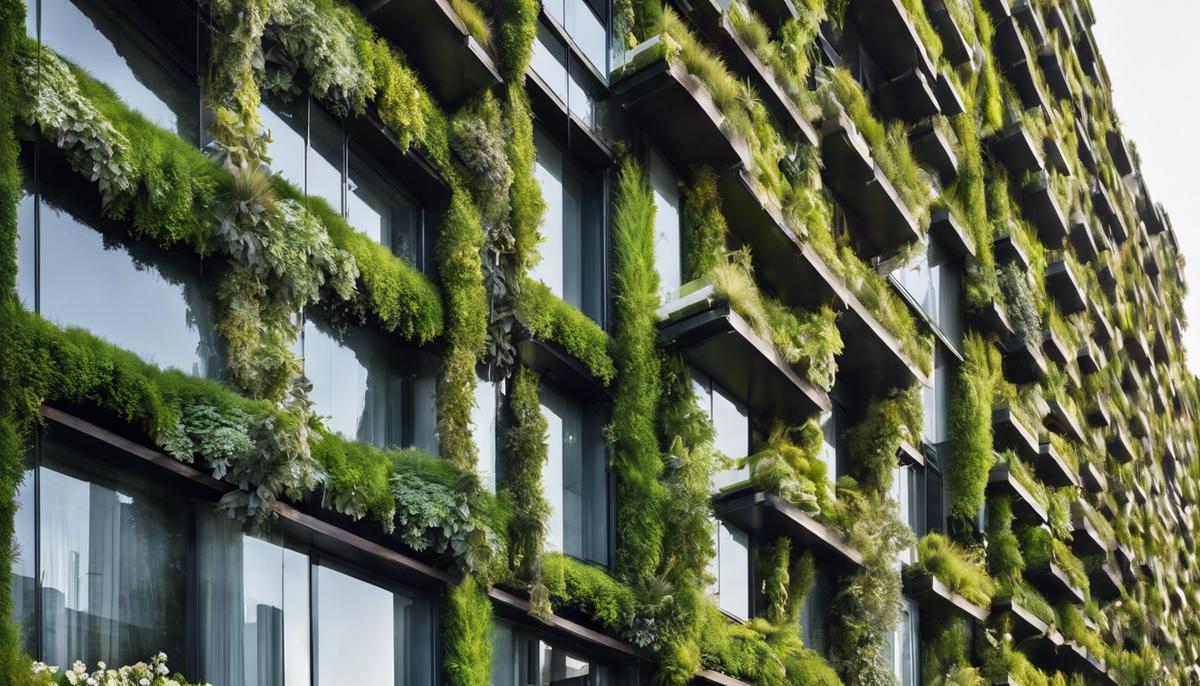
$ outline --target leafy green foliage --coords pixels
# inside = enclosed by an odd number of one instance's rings
[[[580,361],[596,379],[607,385],[614,378],[616,371],[613,358],[609,354],[609,337],[595,322],[580,311],[554,295],[546,285],[540,282],[527,280],[522,287],[516,310],[516,317],[535,338],[559,344],[574,358]]]
[[[784,686],[788,684],[803,684],[817,686],[841,686],[842,682],[827,662],[816,653],[803,647],[797,624],[774,625],[761,618],[739,625],[731,624],[717,608],[710,603],[701,622],[702,651],[705,666],[745,681],[763,686]]]
[[[761,449],[746,458],[743,462],[749,469],[751,480],[757,488],[781,497],[814,516],[830,511],[833,496],[830,490],[826,464],[821,455],[823,436],[820,426],[814,418],[803,425],[791,430],[778,422]]]
[[[579,611],[598,622],[602,626],[619,633],[625,629],[634,613],[634,594],[630,589],[612,578],[601,569],[560,554],[547,554],[543,561],[543,577],[552,605],[557,609],[566,608]]]
[[[545,498],[541,479],[543,467],[548,457],[548,423],[541,411],[536,373],[519,365],[509,387],[509,411],[512,416],[505,435],[506,467],[499,489],[500,496],[512,513],[508,529],[509,569],[530,586],[535,612],[549,613],[549,605],[542,579],[542,552],[550,506]]]
[[[967,642],[968,628],[963,618],[952,618],[932,630],[932,638],[923,644],[921,670],[923,683],[945,686],[960,683],[948,678],[959,666],[969,665],[970,657],[970,650]]]
[[[716,183],[718,178],[711,168],[706,166],[697,171],[691,184],[683,187],[683,211],[682,218],[684,281],[702,278],[723,261],[722,257],[726,251],[726,237],[728,229],[721,207]]]
[[[978,555],[965,550],[941,534],[932,531],[918,541],[918,562],[914,567],[937,578],[952,590],[976,605],[988,608],[994,589],[994,584],[983,567]]]
[[[444,682],[449,686],[488,686],[491,682],[491,672],[493,645],[492,634],[492,605],[485,588],[475,577],[468,575],[450,590],[443,624],[444,648],[442,659]]]
[[[622,545],[617,554],[618,577],[631,581],[649,578],[661,563],[664,524],[661,514],[666,491],[661,481],[663,466],[655,428],[661,392],[660,359],[656,350],[659,279],[654,260],[654,198],[647,179],[632,161],[624,161],[616,179],[612,236],[615,265],[612,283],[616,302],[612,356],[617,363],[617,382],[610,427],[611,467],[615,476],[617,500],[617,532]]]
[[[923,406],[919,387],[914,386],[901,390],[894,390],[884,397],[873,399],[867,409],[866,418],[849,431],[849,453],[852,461],[850,473],[862,488],[871,493],[885,493],[891,491],[899,449],[905,443],[915,446],[919,444],[923,420]]]
[[[524,74],[532,57],[533,43],[536,35],[539,4],[536,0],[493,0],[493,8],[496,24],[496,47],[501,76],[507,80],[518,82],[524,79]]]
[[[992,412],[993,387],[1002,376],[1000,353],[992,344],[977,334],[968,333],[963,342],[964,361],[960,367],[952,389],[951,408],[949,420],[950,454],[947,476],[950,516],[961,522],[972,520],[983,504],[988,475],[993,463]]]
[[[988,499],[988,537],[987,560],[990,571],[997,579],[1013,581],[1019,578],[1025,566],[1025,561],[1021,554],[1020,544],[1012,527],[1014,516],[1012,511],[1011,498],[1006,495]]]

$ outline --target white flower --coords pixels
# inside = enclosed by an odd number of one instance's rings
[[[139,686],[150,686],[151,682],[148,678],[143,677],[139,681]]]

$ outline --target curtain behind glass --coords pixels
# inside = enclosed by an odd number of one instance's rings
[[[43,612],[43,660],[55,664],[69,664],[76,660],[122,664],[143,660],[161,650],[175,657],[174,663],[185,669],[184,628],[187,624],[186,603],[188,507],[159,484],[102,469],[71,454],[72,472],[44,467],[41,471],[42,505],[40,520],[42,546],[40,552]],[[47,439],[44,452],[47,464],[57,467],[64,448]]]
[[[242,533],[236,521],[210,507],[203,507],[199,509],[198,574],[199,592],[201,677],[215,686],[244,686],[245,643],[243,639],[242,614],[243,576]]]

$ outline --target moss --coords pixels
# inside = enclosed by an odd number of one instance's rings
[[[924,643],[921,653],[922,683],[935,684],[951,672],[956,666],[969,664],[970,654],[967,642],[968,628],[963,618],[953,618],[932,630],[932,638]]]
[[[918,561],[916,568],[938,578],[952,590],[965,598],[969,601],[985,608],[989,606],[994,589],[994,585],[978,558],[957,545],[941,534],[935,532],[926,535],[918,543]]]
[[[988,475],[993,462],[992,419],[992,402],[994,385],[1001,376],[1000,353],[992,344],[977,334],[968,333],[963,344],[964,360],[958,371],[952,390],[949,424],[950,455],[947,471],[950,516],[963,524],[972,520],[983,504]]]
[[[613,359],[609,352],[610,341],[608,335],[591,319],[553,294],[544,283],[527,280],[523,285],[517,302],[516,317],[535,338],[560,344],[573,358],[580,361],[595,378],[606,385],[612,381],[616,372]]]
[[[622,545],[617,552],[618,577],[629,580],[650,578],[661,562],[664,522],[661,517],[665,492],[661,479],[662,465],[656,431],[656,419],[661,393],[660,360],[656,349],[659,281],[654,258],[654,198],[647,179],[634,163],[626,160],[618,173],[615,191],[612,238],[615,261],[613,288],[616,303],[613,332],[613,358],[617,364],[617,382],[609,431],[611,443],[611,467],[615,476],[617,504],[617,533]]]
[[[506,80],[520,83],[532,57],[533,44],[536,33],[539,8],[538,0],[494,0],[493,7],[496,22],[495,43],[501,75]]]
[[[472,576],[467,576],[452,588],[449,594],[443,626],[444,644],[442,663],[444,682],[449,686],[488,686],[491,682],[493,644],[492,635],[492,604],[483,585]]]
[[[623,632],[634,613],[634,594],[628,587],[615,580],[601,569],[559,554],[547,554],[543,562],[543,577],[553,607],[557,610],[568,609],[580,612],[616,634]]]
[[[813,651],[804,648],[799,636],[798,625],[774,625],[759,618],[742,625],[731,624],[715,606],[709,603],[701,621],[702,650],[704,658],[704,666],[747,682],[762,686],[784,686],[788,684],[802,684],[814,686],[841,686],[842,682],[826,660]]]

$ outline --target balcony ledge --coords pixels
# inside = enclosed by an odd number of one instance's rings
[[[1044,524],[1048,522],[1048,516],[1045,508],[1033,498],[1029,491],[1013,476],[1007,465],[998,465],[990,470],[987,491],[988,495],[1007,495],[1011,497],[1013,514],[1019,520],[1037,524]]]
[[[1081,372],[1085,374],[1093,374],[1101,370],[1107,362],[1105,355],[1093,341],[1088,340],[1083,343],[1077,355],[1077,363]]]
[[[1043,331],[1042,342],[1042,351],[1049,359],[1059,365],[1066,367],[1076,357],[1073,353],[1052,328],[1048,328]]]
[[[853,19],[865,44],[871,47],[871,51],[884,74],[893,78],[913,69],[918,69],[927,74],[934,73],[935,67],[900,0],[850,0],[847,19]]]
[[[930,234],[954,257],[974,257],[976,253],[976,247],[973,238],[961,225],[947,207],[934,210],[931,215]]]
[[[936,171],[943,185],[949,185],[958,174],[959,164],[951,143],[938,127],[934,126],[931,120],[927,120],[913,127],[909,136],[910,143],[914,154],[921,163]]]
[[[1040,172],[1046,167],[1038,146],[1025,129],[1023,123],[1017,122],[985,139],[985,144],[993,157],[999,160],[1013,175],[1018,177],[1026,172]]]
[[[551,341],[543,341],[532,336],[519,321],[514,326],[514,338],[519,356],[523,363],[551,385],[568,393],[572,396],[588,402],[602,401],[610,398],[609,389],[602,380],[596,377],[577,359],[558,343]]]
[[[660,324],[660,345],[667,350],[681,351],[689,363],[710,377],[758,416],[783,418],[795,424],[828,411],[831,407],[828,395],[801,377],[793,367],[785,361],[771,344],[759,337],[747,321],[726,302],[716,300],[709,285],[666,306],[659,313],[665,319]]]
[[[1071,219],[1070,239],[1080,261],[1085,264],[1090,264],[1099,258],[1100,251],[1095,241],[1091,225],[1087,218],[1081,212],[1077,212]]]
[[[469,34],[464,23],[453,10],[448,0],[358,0],[359,8],[380,34],[405,50],[405,54],[441,103],[451,108],[473,94],[499,84],[502,80],[495,62],[488,50]]]
[[[1124,136],[1118,131],[1113,130],[1106,133],[1106,142],[1114,163],[1115,168],[1120,176],[1124,177],[1133,173],[1134,169],[1133,157]]]
[[[1089,571],[1089,584],[1093,593],[1098,599],[1108,602],[1120,599],[1123,588],[1123,581],[1119,572],[1114,568],[1110,562],[1106,561]]]
[[[1063,314],[1068,315],[1076,314],[1085,311],[1087,304],[1083,291],[1069,264],[1064,260],[1060,259],[1047,265],[1045,272],[1045,283],[1047,291],[1058,304]]]
[[[1079,421],[1060,399],[1056,397],[1046,399],[1049,411],[1043,422],[1047,429],[1079,443],[1086,443],[1086,438]]]
[[[903,575],[903,593],[917,601],[924,615],[939,619],[949,619],[963,615],[980,622],[986,621],[989,615],[988,609],[971,602],[951,589],[937,577],[924,573],[916,573],[911,567],[905,569]]]
[[[717,517],[731,522],[747,532],[787,536],[795,542],[812,549],[815,554],[832,559],[849,568],[860,568],[864,562],[861,553],[850,547],[842,535],[825,525],[781,497],[749,488],[744,488],[719,495],[715,507]]]
[[[1061,637],[1052,625],[1048,624],[1033,614],[1014,599],[1007,598],[993,600],[991,607],[992,615],[998,615],[1004,612],[1011,616],[1012,622],[1010,630],[1015,643],[1021,643],[1029,639],[1037,637],[1044,637],[1049,639],[1056,645],[1062,641]]]
[[[1035,471],[1041,480],[1047,485],[1054,487],[1079,487],[1079,478],[1054,447],[1051,443],[1041,443],[1038,458],[1034,462]]]
[[[1072,539],[1071,543],[1072,551],[1078,556],[1107,555],[1110,548],[1108,543],[1102,540],[1099,534],[1085,516],[1072,521]]]
[[[822,175],[827,185],[860,220],[855,223],[858,254],[864,259],[890,256],[905,246],[922,239],[916,221],[897,190],[872,158],[867,145],[850,120],[843,114],[824,123],[821,133],[824,165]]]
[[[1016,383],[1031,383],[1043,380],[1049,372],[1049,367],[1038,345],[1014,335],[1003,344],[1003,368],[1005,377]]]
[[[1116,425],[1110,432],[1107,442],[1107,447],[1110,455],[1120,464],[1127,464],[1131,462],[1135,459],[1136,455],[1129,441],[1128,437],[1124,428]]]
[[[1040,180],[1025,187],[1022,191],[1023,208],[1026,215],[1037,228],[1039,238],[1044,245],[1053,248],[1060,247],[1069,233],[1067,224],[1057,198],[1050,187],[1049,178],[1044,174]]]
[[[942,109],[936,90],[937,82],[931,83],[920,69],[912,69],[878,85],[873,94],[878,101],[881,112],[891,119],[899,119],[912,123],[941,113]]]
[[[1081,467],[1081,471],[1080,478],[1082,487],[1087,491],[1094,494],[1099,494],[1104,492],[1107,488],[1107,481],[1102,471],[1090,462],[1085,462]]]
[[[928,14],[931,22],[941,38],[943,45],[943,55],[952,66],[958,66],[968,63],[973,63],[974,55],[973,46],[969,44],[964,34],[947,8],[944,0],[932,0],[928,4]]]
[[[1047,166],[1057,172],[1066,176],[1072,176],[1072,171],[1065,153],[1060,142],[1054,136],[1048,136],[1045,140],[1043,145]]]
[[[1036,460],[1040,455],[1040,444],[1035,433],[1022,422],[1010,409],[1002,408],[994,411],[992,416],[993,434],[995,448],[1000,451],[1011,449],[1020,456],[1028,460]]]
[[[1059,99],[1069,100],[1073,97],[1068,78],[1061,59],[1054,47],[1046,46],[1038,51],[1038,63],[1054,96]]]
[[[1056,564],[1051,562],[1044,564],[1025,568],[1024,575],[1027,580],[1053,601],[1064,601],[1076,604],[1082,604],[1086,600],[1084,592],[1072,584],[1068,575]]]

